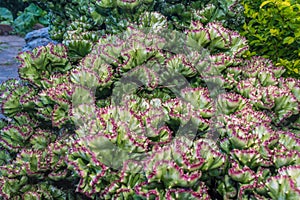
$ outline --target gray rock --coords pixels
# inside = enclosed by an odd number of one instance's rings
[[[26,43],[30,42],[38,38],[47,38],[51,39],[50,38],[48,31],[49,29],[47,26],[46,28],[42,28],[37,30],[35,30],[26,34],[25,38],[24,38]]]
[[[51,39],[49,35],[49,28],[47,27],[45,28],[44,28],[30,32],[27,34],[26,35],[24,39],[25,39],[26,44],[23,48],[22,51],[31,51],[35,48],[41,46],[45,46],[49,43],[58,43],[58,42]]]

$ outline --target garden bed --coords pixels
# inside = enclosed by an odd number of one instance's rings
[[[300,106],[300,80],[285,73],[289,69],[251,52],[249,40],[230,28],[242,29],[240,22],[248,22],[242,12],[245,7],[237,1],[151,1],[95,1],[54,1],[38,0],[39,5],[49,10],[51,18],[50,31],[52,37],[62,42],[58,44],[52,43],[18,54],[20,80],[9,80],[0,85],[0,100],[1,110],[8,120],[0,119],[0,196],[4,199],[96,199],[156,200],[189,199],[275,199],[293,200],[300,198]],[[260,6],[269,8],[275,1],[267,1]]]

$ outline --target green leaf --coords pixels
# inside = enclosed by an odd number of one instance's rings
[[[269,1],[265,1],[260,5],[260,9],[266,5],[273,2],[272,0],[267,0]]]
[[[292,37],[286,37],[285,39],[284,37],[283,44],[291,44],[296,40]]]
[[[49,20],[47,14],[46,16],[40,17],[38,20],[39,23],[43,25],[49,25]]]
[[[11,12],[7,9],[3,7],[0,7],[0,23],[3,24],[1,23],[6,22],[10,24],[13,22],[13,16]]]
[[[32,3],[26,8],[25,7],[24,13],[21,15],[31,14],[37,17],[42,15],[43,11],[40,7]]]
[[[294,35],[295,33],[295,37],[298,37],[296,38],[300,37],[300,31],[298,30],[299,31],[295,31]]]

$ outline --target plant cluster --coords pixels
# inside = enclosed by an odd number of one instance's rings
[[[245,11],[246,22],[243,27],[244,31],[241,33],[248,39],[251,51],[256,54],[272,60],[277,65],[285,66],[287,70],[285,74],[299,78],[300,72],[300,53],[299,44],[300,34],[299,30],[300,26],[299,19],[300,7],[299,1],[287,0],[259,0],[255,1],[243,0],[242,3],[244,5]]]
[[[18,12],[23,11],[29,4],[25,2],[22,0],[2,0],[0,3],[0,7],[4,7],[10,11],[11,11],[11,12],[13,16],[13,18],[16,18],[18,14]]]
[[[271,61],[258,56],[247,60],[242,58],[248,48],[247,41],[239,34],[223,27],[221,23],[211,22],[205,25],[199,21],[192,21],[188,27],[182,21],[184,32],[170,29],[176,25],[176,17],[171,19],[157,12],[143,12],[135,19],[138,23],[115,21],[124,31],[120,34],[108,34],[101,38],[93,45],[82,47],[82,59],[73,57],[66,46],[61,44],[39,47],[30,52],[23,52],[18,57],[21,63],[19,70],[20,80],[8,80],[0,86],[0,101],[2,113],[9,118],[0,120],[0,159],[0,195],[2,199],[194,199],[297,199],[300,195],[299,169],[300,165],[299,133],[300,125],[300,81],[293,78],[282,78],[285,68],[272,65]],[[98,13],[120,12],[125,10],[130,13],[146,5],[156,5],[150,1],[106,1],[95,1],[96,9],[92,19],[104,20]],[[112,22],[103,22],[109,31],[114,30]],[[174,3],[177,11],[181,4],[176,1],[163,1],[163,3]],[[84,23],[77,22],[79,27],[85,27]],[[84,6],[74,7],[75,12]]]
[[[50,14],[50,34],[52,39],[63,42],[68,48],[70,56],[74,61],[81,59],[89,53],[92,48],[91,43],[95,43],[100,37],[106,34],[114,34],[123,32],[130,23],[139,23],[138,20],[145,11],[153,13],[158,12],[163,15],[161,21],[164,17],[169,21],[168,25],[170,29],[185,30],[189,25],[192,20],[198,20],[205,24],[214,21],[221,21],[228,27],[233,27],[237,25],[241,26],[243,22],[242,6],[235,0],[223,0],[219,1],[211,0],[174,1],[164,0],[136,0],[130,1],[120,0],[107,0],[103,1],[97,0],[84,1],[76,0],[56,0],[52,1],[42,0],[28,0],[38,4],[43,8],[47,8]]]
[[[6,8],[4,7],[0,7],[0,24],[11,25],[13,28],[15,33],[19,34],[20,35],[24,35],[29,32],[33,29],[34,25],[39,24],[46,26],[49,24],[48,19],[48,13],[35,4],[32,3],[21,12],[19,10],[17,17],[14,17],[12,12]]]
[[[6,8],[2,7],[0,7],[0,11],[1,15],[0,16],[0,20],[1,24],[11,24],[11,23],[13,20],[13,16],[11,12]]]

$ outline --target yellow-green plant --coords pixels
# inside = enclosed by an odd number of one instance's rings
[[[292,0],[250,0],[243,0],[242,2],[245,10],[246,22],[244,25],[244,30],[242,34],[249,40],[250,49],[257,54],[273,60],[277,65],[281,65],[287,68],[285,75],[293,76],[299,78],[300,72],[300,50],[299,46],[300,42],[300,2]]]

